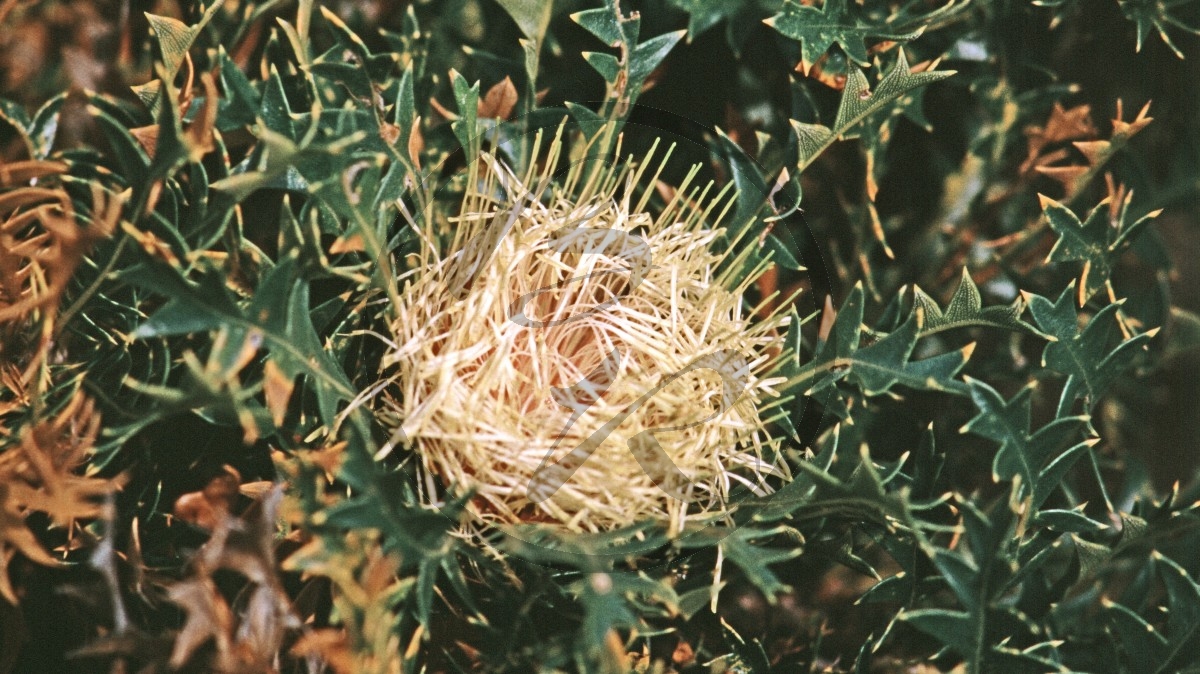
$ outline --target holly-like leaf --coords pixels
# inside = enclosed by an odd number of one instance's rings
[[[786,389],[804,386],[798,391],[815,399],[842,417],[849,413],[835,388],[840,381],[852,384],[867,397],[889,393],[898,386],[921,390],[967,393],[966,385],[954,378],[970,357],[974,349],[973,343],[951,352],[920,360],[910,360],[921,330],[920,318],[914,314],[899,328],[870,345],[861,348],[864,291],[861,282],[852,290],[839,311],[835,312],[827,304],[813,360],[801,367],[785,366],[784,375],[790,377]]]
[[[392,203],[414,184],[421,172],[420,159],[424,143],[420,128],[420,119],[416,114],[413,70],[411,64],[403,73],[396,87],[396,99],[393,108],[393,126],[395,130],[395,139],[391,141],[390,153],[393,159],[381,182],[374,201],[374,208],[378,212],[387,204]]]
[[[226,53],[223,48],[219,48],[217,56],[219,64],[219,75],[221,88],[225,95],[220,98],[217,119],[218,129],[225,132],[251,125],[255,122],[257,114],[261,108],[261,97],[242,71]]]
[[[452,71],[450,75],[459,118],[452,122],[452,128],[467,155],[467,161],[473,161],[478,155],[480,144],[477,127],[477,119],[479,103],[479,81],[471,85],[458,71]]]
[[[920,324],[916,316],[907,321],[897,330],[868,347],[857,350],[846,379],[856,384],[868,396],[882,394],[899,385],[921,390],[949,391],[963,393],[966,388],[953,378],[965,364],[973,351],[974,343],[955,351],[918,361],[910,360],[919,336]]]
[[[219,359],[233,361],[252,335],[257,335],[269,350],[271,359],[285,377],[306,376],[317,396],[321,417],[325,424],[335,425],[338,402],[354,399],[357,394],[341,368],[325,350],[311,323],[307,283],[297,278],[295,258],[288,258],[274,267],[261,282],[252,303],[244,309],[231,297],[219,275],[214,272],[206,274],[199,285],[193,285],[170,271],[139,267],[124,276],[129,281],[173,298],[136,329],[134,336],[142,339],[226,328],[230,332],[226,342],[231,353]]]
[[[770,566],[798,557],[803,551],[803,546],[793,543],[787,546],[770,548],[763,545],[756,545],[754,541],[773,536],[781,532],[779,528],[767,530],[744,526],[733,530],[720,544],[721,549],[728,560],[741,569],[748,579],[766,596],[772,599],[779,594],[790,589],[772,570]]]
[[[956,71],[911,72],[904,51],[899,49],[896,63],[872,92],[865,76],[861,70],[851,68],[833,126],[834,132],[839,138],[846,138],[853,126],[871,114],[894,102],[905,94],[925,85],[950,77]]]
[[[898,618],[919,630],[936,638],[942,643],[960,653],[972,653],[974,638],[971,617],[967,612],[943,609],[917,609],[902,612]]]
[[[1083,266],[1078,286],[1078,304],[1081,306],[1094,296],[1109,280],[1118,257],[1123,251],[1149,223],[1161,213],[1161,209],[1148,213],[1131,224],[1126,224],[1131,192],[1114,213],[1107,198],[1096,206],[1082,223],[1069,208],[1043,195],[1039,197],[1050,228],[1060,237],[1047,257],[1047,262],[1083,261]]]
[[[130,132],[127,126],[99,107],[90,107],[89,112],[109,144],[113,159],[126,180],[142,189],[149,183],[149,168],[151,160],[146,151]]]
[[[606,648],[612,631],[621,628],[636,628],[645,624],[638,614],[645,615],[653,604],[665,614],[678,606],[679,600],[672,588],[643,574],[619,571],[589,573],[568,588],[578,597],[585,611],[581,637],[584,643],[595,652]],[[637,612],[632,610],[632,602],[637,602]]]
[[[687,12],[689,17],[687,33],[689,42],[721,21],[737,15],[746,9],[746,3],[739,0],[669,0],[670,4]]]
[[[816,157],[836,140],[854,137],[857,125],[872,114],[896,103],[901,97],[921,87],[953,75],[955,71],[912,72],[902,49],[898,53],[896,63],[872,92],[865,74],[857,68],[850,69],[833,127],[790,121],[798,139],[798,166],[801,171],[814,161]]]
[[[1111,631],[1120,643],[1128,658],[1130,665],[1136,667],[1162,662],[1168,651],[1167,640],[1161,633],[1135,612],[1124,606],[1107,599],[1102,599],[1106,612]]]
[[[1041,334],[1036,328],[1019,318],[1025,307],[1020,299],[1008,306],[995,306],[983,308],[981,295],[969,272],[964,267],[961,282],[944,311],[935,300],[918,287],[914,287],[914,311],[920,309],[924,314],[924,322],[920,333],[921,337],[948,330],[965,327],[994,327],[1032,334]]]
[[[1068,376],[1059,405],[1060,415],[1076,400],[1083,399],[1090,410],[1111,384],[1131,366],[1139,350],[1144,350],[1149,340],[1158,332],[1158,328],[1120,340],[1116,314],[1122,303],[1110,304],[1096,313],[1083,329],[1079,329],[1078,313],[1073,302],[1075,282],[1072,282],[1055,303],[1039,295],[1028,295],[1030,310],[1039,328],[1054,339],[1044,349],[1042,359],[1043,365]],[[1115,341],[1117,346],[1109,348]]]
[[[648,77],[685,34],[683,30],[663,34],[639,43],[640,23],[641,19],[637,11],[625,16],[620,9],[618,0],[606,0],[605,7],[578,12],[571,15],[572,19],[607,45],[620,49],[620,58],[607,53],[593,52],[583,52],[582,56],[608,83],[610,96],[618,103],[619,117],[623,118],[640,94]]]
[[[1061,450],[1087,426],[1088,416],[1071,416],[1057,418],[1034,433],[1030,432],[1032,386],[1023,387],[1012,399],[1005,401],[995,389],[983,382],[967,377],[971,396],[979,413],[960,429],[992,440],[1000,444],[993,461],[993,480],[1009,480],[1020,475],[1023,491],[1032,493],[1035,509],[1051,494],[1064,473],[1078,456],[1077,447],[1094,445],[1094,440],[1077,444],[1075,448],[1059,454]]]
[[[1154,565],[1166,589],[1167,594],[1168,640],[1170,653],[1157,671],[1173,671],[1186,665],[1200,642],[1200,586],[1182,566],[1156,551],[1152,555]]]
[[[1200,34],[1200,23],[1195,23],[1194,12],[1191,23],[1183,16],[1176,13],[1176,8],[1189,2],[1189,0],[1179,0],[1164,2],[1153,0],[1120,0],[1119,4],[1124,16],[1136,24],[1137,34],[1136,51],[1140,52],[1151,29],[1155,30],[1163,41],[1179,59],[1184,59],[1184,54],[1171,39],[1167,31],[1168,25],[1176,28],[1195,35]]]
[[[1031,387],[1022,388],[1011,401],[1004,401],[994,389],[982,382],[968,379],[973,399],[979,411],[978,415],[962,428],[962,432],[972,432],[1000,443],[993,465],[993,479],[997,481],[1010,478],[1020,473],[1028,485],[1034,472],[1033,462],[1028,456]]]
[[[1092,534],[1108,529],[1107,525],[1087,517],[1081,510],[1084,505],[1080,504],[1079,509],[1070,510],[1060,509],[1045,509],[1038,512],[1032,521],[1037,525],[1045,526],[1058,532]]]
[[[1009,602],[998,601],[1014,583],[1019,582],[1037,563],[1021,564],[1017,561],[1019,536],[1013,537],[1018,521],[1013,503],[997,502],[986,512],[970,501],[963,501],[962,506],[962,539],[950,549],[926,545],[926,553],[964,610],[951,610],[940,608],[905,610],[897,617],[935,638],[965,659],[967,671],[1059,671],[1055,642],[1037,641],[1040,629]],[[1009,645],[1010,640],[1019,642],[1035,644],[1020,650]]]
[[[742,148],[721,130],[717,129],[718,143],[730,166],[734,183],[738,190],[735,210],[728,226],[729,238],[749,242],[757,240],[760,258],[770,253],[774,262],[787,269],[798,270],[803,269],[790,245],[777,235],[763,231],[765,219],[779,214],[769,197],[771,193],[759,164],[749,157]],[[741,239],[741,232],[747,227],[751,227],[750,238]],[[755,263],[751,262],[747,265],[753,267]]]
[[[0,99],[0,121],[6,122],[19,132],[23,134],[27,133],[30,125],[30,119],[23,106],[15,102],[3,99]]]
[[[294,120],[287,97],[284,91],[282,79],[277,69],[272,65],[268,76],[263,85],[258,117],[266,128],[285,137],[290,140],[295,141],[297,137]]]
[[[663,34],[639,44],[634,48],[630,58],[628,87],[635,91],[640,92],[647,78],[662,61],[684,35],[685,31],[681,30]]]
[[[190,157],[189,143],[182,130],[182,111],[180,106],[178,92],[171,86],[166,86],[160,93],[156,116],[156,132],[154,148],[148,173],[151,182],[167,177],[182,163]],[[139,192],[150,189],[150,185],[134,185],[134,204],[139,203]],[[198,160],[205,152],[198,146],[196,150]],[[215,88],[210,81],[211,93],[215,96]],[[210,106],[215,101],[210,97]]]
[[[770,658],[761,641],[757,638],[746,639],[739,634],[722,620],[722,630],[725,641],[731,652],[715,660],[721,667],[715,671],[736,672],[740,674],[769,674],[773,669]]]
[[[864,41],[868,38],[892,41],[907,41],[921,35],[922,29],[911,31],[896,31],[885,25],[872,25],[853,15],[848,8],[846,0],[826,0],[821,9],[799,3],[794,0],[787,0],[779,13],[764,21],[786,37],[802,42],[803,65],[811,65],[823,56],[834,43],[838,44],[848,57],[857,64],[864,66],[869,65],[868,56]]]
[[[190,48],[205,26],[222,6],[222,2],[213,2],[195,25],[189,26],[174,18],[146,13],[145,15],[158,42],[166,74],[165,81],[170,81],[179,71]]]
[[[540,44],[548,26],[552,12],[553,2],[538,0],[496,0],[511,17],[526,37]]]
[[[614,0],[606,0],[604,7],[582,11],[571,15],[571,19],[607,45],[615,47],[624,42],[636,42],[640,28],[640,17],[636,15],[625,16],[620,10],[618,2]]]
[[[368,80],[380,83],[385,82],[391,75],[399,56],[387,50],[382,53],[373,53],[364,41],[334,12],[324,6],[320,6],[321,15],[332,30],[334,36],[340,45],[351,52],[357,57],[353,63],[346,63],[360,71]],[[339,61],[346,62],[344,55]]]

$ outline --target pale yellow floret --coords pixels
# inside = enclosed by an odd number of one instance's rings
[[[413,271],[402,278],[398,319],[392,324],[385,364],[390,380],[378,403],[381,419],[403,420],[394,436],[410,446],[389,443],[382,452],[413,450],[425,474],[425,497],[432,502],[446,485],[476,491],[470,510],[479,522],[550,521],[574,530],[598,531],[653,518],[679,532],[687,518],[725,512],[731,490],[741,483],[760,493],[769,492],[768,477],[788,477],[762,417],[783,378],[770,376],[779,359],[778,336],[786,316],[751,321],[741,294],[764,269],[761,265],[731,289],[731,275],[717,272],[726,255],[714,252],[715,224],[733,201],[725,191],[713,198],[681,184],[657,218],[644,211],[648,194],[630,204],[647,163],[589,171],[577,164],[558,185],[547,172],[516,177],[498,161],[485,156],[457,218],[449,246],[439,250],[437,231],[422,231],[422,248]],[[638,406],[637,400],[699,357],[728,349],[744,358],[742,394],[730,408],[706,422],[655,436],[686,482],[664,467],[659,475],[648,474],[630,452],[629,441],[646,429],[684,425],[706,419],[722,408],[722,378],[706,368],[683,375]],[[627,415],[549,498],[532,503],[529,488],[537,472],[567,456],[606,423],[622,414]],[[556,232],[571,224],[622,231],[632,236],[606,239],[600,254],[582,254],[583,246],[556,245]],[[574,406],[555,403],[554,391],[576,385],[603,366],[614,349],[621,355],[600,397],[578,391]],[[520,297],[551,287],[530,300],[524,312],[530,320],[556,324],[530,327],[512,320],[512,306]],[[631,265],[648,249],[652,265],[631,289]],[[556,138],[546,164],[552,166],[562,148]],[[687,492],[683,501],[668,493],[671,488]],[[578,420],[564,431],[568,419],[578,411]],[[605,310],[590,310],[615,298]]]

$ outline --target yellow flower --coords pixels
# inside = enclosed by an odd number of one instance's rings
[[[560,160],[561,144],[556,136],[542,174],[517,177],[495,158],[484,155],[465,197],[448,247],[439,245],[433,227],[424,227],[418,262],[401,280],[400,306],[385,361],[391,376],[379,413],[396,433],[381,455],[404,443],[416,453],[423,471],[425,497],[434,503],[440,485],[475,490],[470,509],[483,523],[556,522],[572,530],[599,531],[651,518],[665,521],[677,533],[689,517],[723,512],[738,482],[759,494],[769,492],[768,476],[788,477],[775,440],[764,427],[764,411],[779,398],[773,387],[784,380],[770,376],[779,359],[778,332],[785,315],[751,322],[742,293],[766,268],[758,264],[735,287],[732,279],[747,265],[748,249],[735,260],[713,250],[721,231],[711,229],[733,202],[724,192],[709,200],[683,184],[656,216],[644,211],[650,194],[634,195],[649,162],[610,167],[577,162],[559,182],[550,173]]]

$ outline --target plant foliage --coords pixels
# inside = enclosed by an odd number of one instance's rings
[[[92,3],[36,0],[0,6],[0,671],[577,672],[1157,672],[1194,671],[1200,640],[1200,433],[1197,388],[1196,202],[1200,160],[1195,2],[1123,0],[1100,9],[1074,1],[525,0]],[[618,193],[657,215],[683,204],[728,203],[714,246],[730,249],[728,278],[748,283],[746,316],[791,315],[778,340],[780,396],[763,408],[787,468],[765,490],[737,487],[730,514],[676,531],[657,521],[586,535],[539,521],[495,528],[468,525],[473,492],[427,479],[375,399],[388,385],[387,340],[424,236],[443,248],[453,241],[464,198],[496,159],[520,177],[557,162],[583,185],[605,164],[638,163],[653,150],[671,159]],[[566,142],[561,156],[545,151],[556,134]]]

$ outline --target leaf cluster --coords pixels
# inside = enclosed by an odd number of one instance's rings
[[[1195,25],[1188,4],[1123,1],[1095,20],[1069,2],[666,0],[637,3],[510,0],[347,6],[306,1],[192,4],[126,22],[74,62],[42,41],[43,78],[15,71],[7,37],[0,42],[6,84],[0,112],[0,592],[15,608],[0,613],[3,634],[35,633],[0,672],[29,668],[45,618],[26,608],[58,586],[96,590],[82,641],[53,655],[59,669],[338,672],[501,671],[903,671],[917,665],[949,671],[1178,671],[1190,666],[1200,630],[1196,465],[1161,460],[1140,410],[1152,410],[1170,366],[1194,362],[1199,322],[1159,225],[1190,224],[1200,162],[1154,135],[1145,88],[1105,89],[1063,55],[1092,39],[1112,46],[1085,59],[1115,73],[1136,72],[1156,30],[1173,65]],[[447,250],[490,157],[528,176],[548,163],[584,185],[605,166],[668,150],[670,162],[617,194],[659,214],[682,202],[729,204],[706,213],[753,321],[777,311],[792,317],[775,348],[779,396],[760,407],[789,475],[734,489],[729,515],[671,530],[659,521],[585,535],[540,522],[485,528],[470,520],[473,492],[425,475],[375,397],[396,387],[383,355],[422,242]],[[0,23],[35,39],[51,12],[82,12],[77,3],[0,3]],[[1200,128],[1184,87],[1154,108],[1180,139]],[[89,69],[106,73],[89,87],[66,84]],[[1125,122],[1121,94],[1145,107]],[[1108,128],[1093,122],[1092,109],[1114,111]]]

